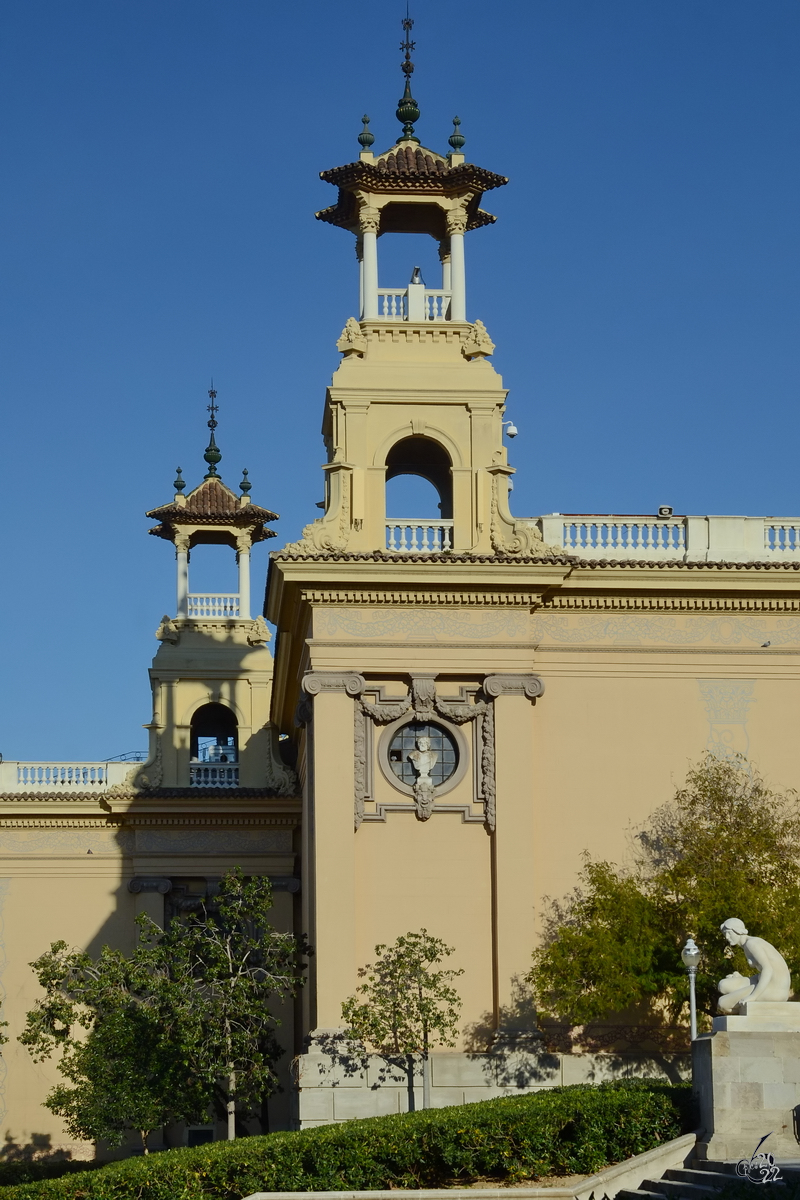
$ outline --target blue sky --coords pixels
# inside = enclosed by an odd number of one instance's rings
[[[1,237],[2,536],[0,749],[6,758],[94,759],[142,746],[149,713],[148,667],[159,617],[175,606],[171,547],[148,536],[144,510],[169,500],[176,464],[192,486],[201,478],[206,392],[212,374],[219,394],[223,477],[235,484],[248,466],[255,500],[282,513],[277,544],[297,537],[321,495],[321,417],[325,386],[337,362],[334,341],[358,302],[352,237],[312,219],[336,195],[317,173],[356,157],[361,113],[369,112],[378,150],[396,140],[402,3],[382,0],[353,9],[316,0],[285,6],[256,0],[6,0],[0,18]],[[799,103],[800,7],[792,0],[494,0],[416,0],[414,93],[423,112],[417,129],[423,143],[444,152],[453,114],[461,116],[468,159],[511,177],[510,185],[486,199],[499,222],[467,238],[468,310],[488,325],[520,435],[511,446],[515,512],[650,512],[664,502],[681,512],[798,514]],[[382,285],[405,283],[420,250],[399,238],[381,250]],[[229,575],[198,564],[192,586],[228,586]],[[263,586],[267,549],[254,555],[254,590]]]

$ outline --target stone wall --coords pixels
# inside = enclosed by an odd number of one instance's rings
[[[690,1077],[689,1055],[627,1054],[570,1055],[545,1052],[511,1051],[499,1053],[432,1053],[431,1058],[431,1106],[437,1108],[538,1091],[562,1085],[599,1082],[625,1078],[660,1078],[673,1083]],[[295,1127],[302,1128],[353,1119],[408,1111],[411,1088],[407,1070],[398,1062],[376,1055],[328,1053],[313,1049],[296,1060]],[[422,1108],[422,1082],[421,1061],[414,1061],[413,1100],[415,1109]]]

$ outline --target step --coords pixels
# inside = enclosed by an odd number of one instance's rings
[[[663,1178],[667,1180],[671,1180],[701,1185],[706,1188],[720,1189],[731,1184],[731,1173],[707,1169],[699,1170],[694,1165],[689,1168],[672,1168],[665,1171]]]
[[[714,1196],[718,1190],[715,1186],[692,1182],[684,1182],[663,1178],[659,1180],[647,1179],[643,1181],[641,1187],[646,1190],[659,1191],[668,1197],[675,1197],[679,1200],[708,1200]]]
[[[653,1191],[649,1191],[643,1188],[638,1189],[623,1189],[617,1192],[614,1200],[666,1200],[666,1196],[663,1192]]]

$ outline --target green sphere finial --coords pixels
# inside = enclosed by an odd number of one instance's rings
[[[410,85],[410,78],[414,70],[414,65],[411,59],[411,53],[415,47],[415,42],[410,39],[410,33],[415,22],[407,15],[401,23],[405,33],[404,41],[400,48],[406,53],[401,68],[405,76],[405,87],[403,96],[399,102],[396,114],[397,118],[403,125],[403,131],[398,141],[411,140],[419,144],[419,140],[414,133],[414,125],[420,118],[420,111],[412,95]]]
[[[205,479],[219,477],[215,466],[221,461],[222,455],[216,444],[214,431],[218,424],[216,417],[219,407],[215,402],[217,394],[213,386],[213,379],[208,394],[212,402],[207,408],[211,415],[207,424],[211,431],[209,443],[204,454],[204,459],[209,466]]]
[[[248,478],[248,470],[243,468],[243,477],[240,483],[240,489],[243,494],[246,495],[250,492],[252,485]]]
[[[453,120],[454,130],[448,141],[454,152],[461,153],[466,140],[460,131],[460,127],[461,123],[460,119],[457,115]]]
[[[369,129],[370,118],[366,114],[362,117],[363,129],[357,139],[361,146],[363,151],[367,151],[373,145],[375,138]]]
[[[179,466],[176,470],[176,478],[173,484],[175,491],[179,494],[183,492],[186,486],[186,482],[182,477],[182,470]]]

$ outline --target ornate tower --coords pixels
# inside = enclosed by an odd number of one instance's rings
[[[358,161],[323,172],[321,177],[338,188],[337,204],[316,213],[318,219],[355,234],[360,280],[360,319],[349,318],[337,345],[343,357],[326,396],[323,433],[328,454],[324,516],[305,528],[297,550],[511,552],[529,551],[538,541],[536,526],[513,519],[508,504],[510,469],[502,436],[506,394],[502,380],[488,361],[495,348],[481,320],[467,321],[464,235],[496,221],[480,204],[484,193],[507,184],[507,178],[467,162],[457,117],[447,156],[420,146],[413,124],[420,114],[410,90],[412,42],[404,41],[406,89],[397,114],[404,128],[396,145],[375,156],[366,116]],[[428,288],[416,267],[407,286],[379,287],[378,250],[381,237],[412,233],[430,235],[438,245],[442,273],[441,288]],[[401,474],[421,475],[438,490],[440,511],[432,521],[410,521],[386,514],[386,482]]]
[[[245,469],[238,496],[224,483],[216,470],[222,456],[216,442],[216,391],[210,389],[210,438],[204,456],[208,469],[202,482],[187,494],[180,467],[177,471],[174,500],[146,513],[159,523],[148,532],[175,545],[177,582],[176,616],[164,615],[156,634],[161,644],[150,671],[153,700],[149,760],[134,772],[133,785],[142,788],[267,788],[277,795],[294,795],[294,775],[281,761],[276,732],[269,722],[273,662],[267,646],[271,636],[262,616],[252,619],[250,596],[250,554],[253,544],[276,535],[267,527],[278,515],[251,502],[251,486]],[[230,547],[237,557],[239,586],[237,593],[192,593],[189,588],[190,553],[198,547],[221,544]]]
[[[356,989],[358,968],[371,960],[375,944],[424,927],[454,946],[463,975],[464,1020],[493,1037],[498,1029],[530,1023],[530,1013],[515,994],[513,979],[524,975],[534,937],[532,895],[525,862],[533,842],[533,706],[543,684],[532,672],[534,647],[529,635],[530,606],[570,568],[544,545],[536,522],[515,520],[508,507],[510,468],[503,440],[506,389],[489,360],[495,348],[481,320],[467,320],[464,236],[495,221],[480,205],[484,192],[506,184],[506,178],[467,162],[457,119],[447,156],[421,146],[413,130],[420,113],[410,89],[412,44],[405,38],[405,90],[397,114],[404,127],[396,145],[376,155],[365,117],[359,159],[321,175],[339,188],[337,202],[316,217],[355,235],[360,272],[360,314],[348,319],[337,345],[342,357],[326,395],[322,430],[327,452],[324,515],[304,528],[302,539],[272,556],[265,614],[278,626],[273,721],[298,747],[298,772],[304,787],[303,924],[315,948],[303,1022],[314,1047],[341,1024],[341,1003]],[[438,242],[442,287],[429,288],[416,267],[407,286],[381,287],[377,253],[382,237],[424,233]],[[381,1112],[367,1086],[359,1103],[313,1094],[301,1069],[300,1122]],[[435,509],[425,518],[387,511],[387,485],[400,476],[419,476],[436,491]]]

